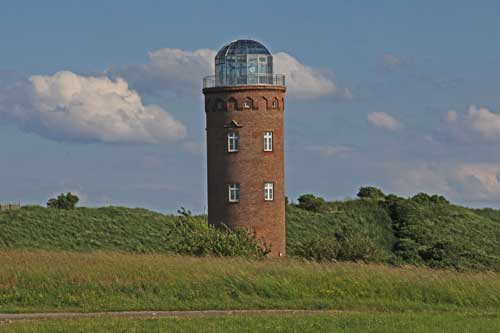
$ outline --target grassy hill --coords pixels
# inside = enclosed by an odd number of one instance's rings
[[[7,323],[0,322],[0,332],[127,332],[176,331],[189,332],[202,330],[213,332],[229,331],[248,332],[260,331],[273,332],[287,331],[296,332],[338,331],[357,332],[446,332],[476,331],[497,332],[500,328],[500,273],[486,272],[459,272],[410,266],[398,268],[385,265],[350,263],[322,263],[288,258],[265,260],[241,258],[206,258],[152,254],[138,254],[109,252],[19,251],[21,250],[0,251],[0,312],[56,312],[67,311],[86,312],[105,311],[180,310],[290,309],[329,310],[336,311],[308,316],[295,315],[286,317],[265,315],[213,317],[196,316],[182,318],[158,319],[91,318],[76,320],[41,320]]]
[[[350,260],[383,261],[391,257],[392,249],[396,239],[392,230],[391,219],[387,210],[376,201],[370,200],[350,200],[346,201],[329,203],[326,210],[319,212],[306,210],[294,205],[287,205],[287,251],[289,255],[319,260]]]
[[[31,205],[18,210],[0,212],[0,249],[35,249],[73,251],[111,250],[138,253],[169,253],[194,255],[235,256],[233,255],[260,257],[265,254],[253,236],[242,231],[230,232],[220,231],[208,226],[204,216],[195,217],[185,213],[178,216],[166,215],[142,209],[134,209],[122,207],[82,208],[68,210],[60,209],[49,209]]]
[[[459,269],[481,269],[500,270],[500,211],[491,209],[471,209],[451,204],[442,197],[419,194],[407,199],[389,195],[379,198],[366,198],[336,202],[326,202],[316,211],[300,209],[299,206],[288,206],[287,221],[289,230],[288,248],[289,254],[315,259],[360,260],[377,262],[381,261],[397,264],[421,264],[433,267],[449,267]]]
[[[380,262],[395,264],[413,264],[434,267],[449,267],[462,270],[500,270],[500,211],[489,209],[471,209],[451,204],[442,197],[419,194],[412,198],[404,198],[388,195],[333,202],[323,202],[316,206],[287,204],[287,252],[291,256],[317,260]],[[264,254],[257,250],[253,239],[241,233],[230,234],[207,227],[205,216],[165,215],[142,209],[133,209],[121,207],[89,208],[79,208],[72,210],[48,209],[40,207],[25,207],[16,211],[0,212],[0,249],[58,250],[73,251],[112,250],[137,253],[169,253],[199,255],[241,255],[260,256]]]

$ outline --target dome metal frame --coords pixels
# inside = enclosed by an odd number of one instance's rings
[[[232,55],[256,54],[263,55],[271,55],[270,51],[263,45],[255,40],[243,39],[241,40],[236,40],[222,47],[216,55],[216,59]]]
[[[246,39],[242,39],[233,41],[223,46],[216,55],[215,60],[215,75],[204,78],[203,83],[204,88],[229,86],[252,85],[275,85],[284,86],[285,80],[284,75],[274,75],[273,70],[273,57],[269,50],[258,41]]]

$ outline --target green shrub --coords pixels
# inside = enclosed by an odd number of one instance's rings
[[[67,194],[61,194],[56,198],[49,199],[47,203],[47,207],[49,208],[62,209],[74,209],[79,200],[78,196],[72,194],[72,193],[68,192]]]
[[[370,187],[361,187],[357,195],[359,198],[364,199],[384,200],[385,196],[385,195],[379,188],[368,186]]]
[[[431,196],[425,193],[419,193],[411,198],[411,200],[423,205],[442,204],[449,204],[448,200],[442,196],[437,195],[433,195]]]
[[[206,220],[201,220],[192,216],[190,211],[181,208],[179,217],[175,222],[173,227],[168,235],[168,246],[174,253],[187,255],[204,256],[233,256],[264,257],[271,251],[265,244],[261,244],[256,237],[254,232],[244,229],[240,229],[232,230],[228,228],[219,229],[207,224]]]
[[[306,210],[315,212],[319,212],[327,210],[327,206],[326,202],[323,198],[314,196],[315,195],[310,194],[306,194],[299,197],[298,200],[299,203],[298,206],[299,207]]]

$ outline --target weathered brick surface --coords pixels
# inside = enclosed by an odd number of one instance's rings
[[[285,88],[274,86],[238,86],[234,87],[204,88],[207,132],[208,188],[208,215],[209,223],[218,226],[225,224],[231,227],[246,227],[255,231],[258,238],[272,248],[271,256],[285,256],[285,202],[283,116],[284,118],[284,100]],[[229,130],[239,131],[240,151],[231,153],[227,151],[227,134]],[[240,203],[228,203],[228,187],[230,183],[240,183]],[[264,152],[264,131],[273,131],[273,152]],[[266,182],[274,182],[274,201],[264,201],[264,186]],[[244,100],[251,97],[254,108],[244,109]],[[223,109],[219,108],[219,102],[223,103]],[[273,99],[277,105],[273,109]]]

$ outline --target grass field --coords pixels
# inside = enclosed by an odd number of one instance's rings
[[[362,311],[464,311],[484,313],[498,312],[500,308],[500,274],[487,272],[457,272],[413,267],[393,268],[382,265],[371,265],[347,263],[325,264],[288,259],[280,260],[252,260],[240,258],[201,258],[160,255],[145,255],[95,252],[91,253],[2,251],[0,257],[0,312],[85,311],[242,309],[338,309]]]
[[[24,322],[15,322],[7,324],[0,324],[0,332],[7,333],[18,333],[91,332],[99,333],[110,332],[243,332],[371,332],[382,332],[386,333],[395,332],[500,332],[500,315],[459,314],[453,313],[417,313],[341,313],[328,315],[268,316],[237,316],[181,318],[141,319],[105,318],[78,320],[59,320]]]
[[[327,314],[299,315],[266,315],[144,319],[130,318],[110,318],[42,320],[0,323],[0,332],[195,332],[203,328],[203,332],[237,331],[242,332],[314,332],[321,331],[352,332],[494,332],[500,331],[500,273],[488,272],[461,272],[407,266],[399,268],[382,265],[346,263],[321,263],[292,259],[262,260],[238,258],[199,258],[154,254],[137,254],[110,252],[16,251],[0,251],[0,313],[56,312],[69,311],[83,312],[149,310],[272,309],[317,309],[341,311]]]
[[[257,259],[251,242],[235,235],[208,228],[205,217],[165,215],[141,209],[114,207],[65,210],[25,207],[16,211],[0,212],[0,312],[11,313],[75,311],[80,312],[162,310],[307,309],[334,310],[341,313],[290,316],[286,315],[139,319],[119,318],[26,321],[0,324],[0,332],[149,332],[153,331],[194,332],[201,327],[208,332],[231,331],[296,332],[334,331],[385,332],[499,332],[500,325],[500,212],[492,209],[475,210],[452,205],[442,200],[420,195],[410,199],[387,197],[383,200],[352,200],[326,203],[323,211],[309,211],[294,205],[287,205],[287,250],[290,257],[279,259]],[[234,257],[210,257],[210,253]]]

